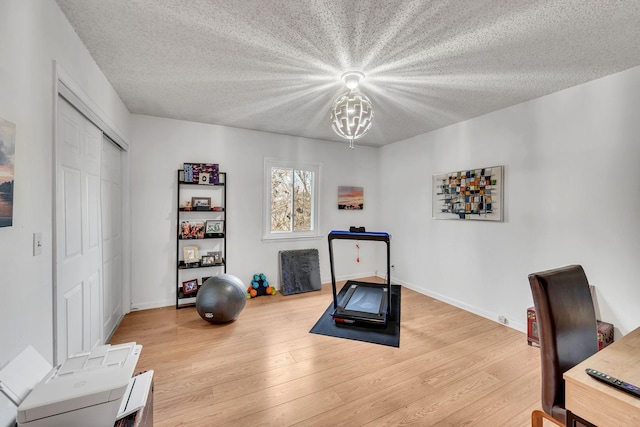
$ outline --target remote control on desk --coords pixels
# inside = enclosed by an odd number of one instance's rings
[[[640,398],[640,388],[634,385],[625,382],[601,372],[593,369],[588,368],[584,371],[592,377],[602,382],[634,396]]]

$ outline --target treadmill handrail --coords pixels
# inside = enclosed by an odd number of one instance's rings
[[[354,232],[338,230],[332,230],[328,236],[329,240],[337,239],[358,240],[369,240],[390,242],[390,237],[389,233],[383,232]]]

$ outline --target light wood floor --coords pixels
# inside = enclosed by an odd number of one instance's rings
[[[177,310],[171,307],[134,312],[126,315],[110,343],[134,341],[144,345],[137,370],[155,370],[154,420],[156,426],[325,426],[329,425],[366,426],[416,425],[423,426],[530,426],[530,412],[540,405],[540,383],[539,348],[527,346],[525,334],[404,288],[402,294],[400,349],[390,347],[308,333],[332,300],[330,284],[320,291],[291,296],[264,296],[249,300],[237,321],[224,325],[211,325],[200,318],[194,308]]]

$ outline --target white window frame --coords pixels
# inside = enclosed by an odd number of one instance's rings
[[[267,241],[274,241],[321,238],[320,231],[319,204],[320,206],[320,188],[322,163],[294,161],[265,157],[264,162],[263,218],[263,235],[262,240]],[[281,168],[299,170],[306,170],[314,172],[312,211],[312,230],[306,231],[276,232],[271,232],[271,172],[272,168]]]

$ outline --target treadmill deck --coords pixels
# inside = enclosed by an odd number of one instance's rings
[[[387,321],[388,290],[387,286],[383,284],[354,281],[349,280],[345,285],[348,289],[336,308],[333,313],[334,321],[347,324],[362,323],[377,325],[386,325]]]

